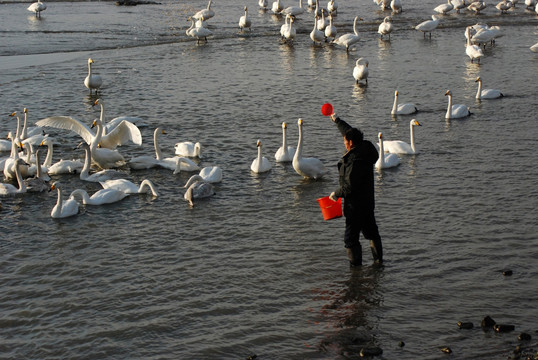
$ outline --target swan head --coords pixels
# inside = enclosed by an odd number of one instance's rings
[[[287,126],[286,122],[283,122],[282,124],[282,128],[285,129],[287,128]]]
[[[93,59],[91,58],[88,59],[88,64],[90,64],[94,63]]]
[[[395,92],[395,96],[398,96],[399,95],[399,91],[397,89]]]
[[[423,126],[415,119],[413,119],[410,121],[411,125],[416,126]]]
[[[381,141],[383,137],[382,132],[380,132],[378,133],[378,137]]]
[[[9,114],[10,117],[15,117],[17,113],[15,112],[11,112],[13,113]]]
[[[96,99],[93,104],[93,106],[102,105],[103,103],[101,99]]]
[[[24,108],[23,111],[26,115],[28,113],[28,109],[26,108]]]
[[[452,94],[450,90],[447,90],[445,94],[445,96],[451,96]]]
[[[56,189],[60,189],[62,188],[62,184],[58,181],[57,181],[53,183],[52,184],[49,191],[52,191]]]
[[[480,77],[477,77],[475,81],[476,82],[481,82],[482,81]]]
[[[245,6],[244,9],[244,11],[247,11],[247,6]]]
[[[261,140],[257,140],[257,147],[261,147],[262,143],[261,145]]]
[[[298,120],[298,125],[301,126],[302,126],[303,122],[303,121],[300,117]]]

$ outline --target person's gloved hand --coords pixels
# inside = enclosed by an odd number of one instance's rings
[[[334,113],[330,115],[331,120],[334,122],[335,122],[337,117],[336,114],[337,113]]]
[[[332,192],[329,196],[329,197],[331,200],[336,202],[338,199],[336,195],[335,196],[335,192]]]

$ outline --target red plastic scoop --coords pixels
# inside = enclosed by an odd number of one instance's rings
[[[329,115],[333,114],[333,106],[329,103],[325,103],[321,108],[321,113],[325,116],[331,116]]]

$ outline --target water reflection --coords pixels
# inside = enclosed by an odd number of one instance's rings
[[[282,63],[281,61],[282,67],[282,68],[288,72],[293,73],[293,63],[295,59],[295,48],[293,44],[294,43],[283,42],[279,47],[279,54],[281,55]]]
[[[352,96],[359,101],[364,100],[364,97],[367,90],[368,84],[366,83],[355,83],[355,85],[353,89]]]
[[[320,314],[323,319],[320,323],[324,325],[325,334],[319,345],[319,351],[331,354],[337,354],[352,357],[359,356],[363,347],[376,347],[376,335],[371,331],[378,326],[372,323],[368,315],[371,310],[380,306],[383,302],[383,295],[377,291],[378,285],[383,277],[383,266],[365,266],[351,269],[347,280],[340,283],[332,284],[325,289],[316,289],[317,295],[316,300],[321,300],[326,303],[321,307]]]

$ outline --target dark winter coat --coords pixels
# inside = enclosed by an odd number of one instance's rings
[[[340,187],[335,192],[335,196],[344,198],[344,215],[347,217],[360,213],[368,211],[373,211],[375,207],[374,180],[374,165],[379,157],[378,151],[370,141],[364,140],[360,144],[356,145],[343,155],[342,159],[338,162],[339,178]],[[351,127],[346,123],[338,118],[334,121],[343,135]]]

